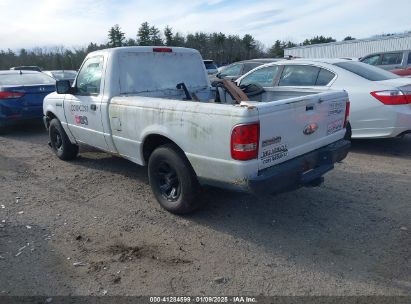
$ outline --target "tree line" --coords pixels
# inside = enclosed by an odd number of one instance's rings
[[[257,40],[250,34],[246,34],[242,37],[238,35],[228,35],[221,32],[208,33],[202,32],[197,32],[184,35],[178,32],[174,32],[172,28],[167,26],[162,30],[144,21],[138,29],[135,38],[127,38],[118,23],[109,29],[107,39],[107,43],[99,44],[91,42],[86,47],[74,48],[67,48],[63,46],[58,46],[50,48],[45,48],[21,49],[17,52],[10,49],[4,50],[0,50],[0,69],[8,69],[13,66],[30,65],[37,65],[45,70],[62,69],[72,69],[77,70],[85,57],[89,52],[110,47],[131,46],[146,46],[150,45],[187,47],[197,49],[202,55],[204,59],[212,59],[218,64],[226,64],[246,59],[268,57],[283,57],[285,48],[297,46],[296,44],[290,41],[283,41],[277,40],[269,49],[265,49],[262,43]],[[331,37],[317,36],[310,39],[304,40],[300,45],[305,45],[337,41]],[[343,40],[356,39],[349,36]]]

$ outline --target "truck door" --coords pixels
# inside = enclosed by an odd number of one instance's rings
[[[95,56],[87,59],[82,66],[77,76],[75,83],[75,94],[67,95],[64,104],[65,114],[69,129],[77,140],[107,151],[107,145],[104,136],[102,121],[101,105],[103,97],[103,92],[102,77],[104,61],[103,56]]]

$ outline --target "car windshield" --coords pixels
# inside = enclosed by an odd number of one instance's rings
[[[204,63],[206,68],[207,69],[217,69],[217,66],[212,62],[206,62]]]
[[[56,72],[51,72],[54,78],[58,80],[65,79],[73,79],[75,78],[77,73],[76,72],[66,71],[60,71]]]
[[[18,86],[23,85],[53,85],[55,84],[55,80],[49,76],[39,72],[37,73],[25,73],[23,72],[22,74],[18,73],[14,74],[0,74],[0,85],[14,85]]]
[[[364,63],[359,62],[355,62],[349,61],[351,62],[344,62],[334,63],[334,65],[349,71],[353,73],[371,81],[379,81],[391,79],[399,78],[399,76],[387,71],[380,68],[369,65]]]

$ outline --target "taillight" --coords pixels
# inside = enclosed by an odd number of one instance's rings
[[[156,48],[153,48],[153,52],[161,52],[170,53],[172,52],[172,48],[160,47]]]
[[[379,91],[371,92],[370,94],[381,102],[386,105],[396,105],[407,104],[411,103],[411,96],[409,95],[405,95],[402,91],[398,90],[387,90],[383,91]]]
[[[233,159],[238,160],[249,160],[254,159],[258,157],[259,131],[259,123],[255,123],[251,124],[239,125],[232,130],[231,139],[231,155]]]
[[[17,92],[1,91],[0,92],[0,99],[14,99],[19,98],[25,95],[24,94],[24,93]]]
[[[343,127],[345,128],[347,124],[349,118],[350,108],[350,102],[351,101],[347,100],[346,105],[345,116],[344,123]]]

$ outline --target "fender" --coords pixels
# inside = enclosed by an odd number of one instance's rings
[[[144,153],[143,154],[144,145],[148,137],[153,136],[161,136],[165,138],[169,141],[176,145],[185,154],[184,146],[180,139],[176,138],[173,138],[169,132],[167,132],[167,128],[161,125],[152,125],[145,128],[142,132],[142,139],[140,143],[139,154],[139,160],[140,158],[145,166]]]
[[[62,98],[55,93],[51,93],[45,97],[43,104],[44,121],[47,129],[52,118],[57,118],[60,122],[69,139],[72,144],[78,144],[75,138],[69,129],[65,116],[64,111],[64,98]]]

